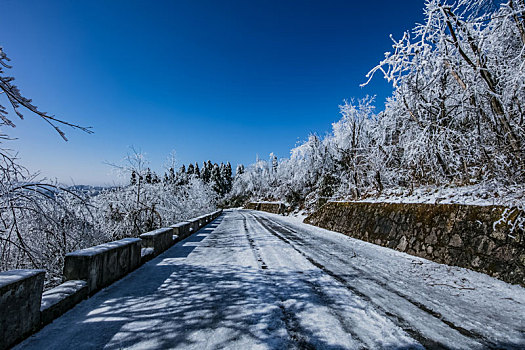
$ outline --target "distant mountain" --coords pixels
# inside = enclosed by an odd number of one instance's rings
[[[73,192],[81,193],[87,196],[92,197],[99,195],[102,191],[107,190],[113,188],[113,187],[98,186],[86,185],[73,185],[75,186],[70,186],[65,189],[72,191]]]

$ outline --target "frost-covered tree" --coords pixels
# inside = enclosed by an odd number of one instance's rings
[[[346,102],[340,107],[342,118],[332,125],[332,132],[323,138],[312,135],[303,143],[292,149],[289,157],[278,162],[276,167],[272,157],[270,163],[258,161],[235,179],[230,198],[285,200],[292,205],[312,207],[326,199],[347,198],[362,198],[385,189],[411,189],[423,185],[437,186],[479,184],[496,181],[505,185],[525,183],[525,116],[523,103],[525,97],[525,6],[522,0],[499,1],[477,0],[460,0],[456,1],[426,0],[424,10],[425,20],[399,39],[393,39],[393,51],[385,54],[385,58],[368,75],[370,80],[375,73],[380,73],[393,84],[394,91],[381,112],[375,114],[372,99]]]
[[[195,163],[194,172],[195,176],[200,178],[201,176],[199,166],[197,162]]]
[[[42,111],[32,103],[32,100],[23,96],[17,86],[13,84],[14,77],[6,75],[6,69],[12,68],[8,63],[10,60],[1,46],[0,48],[0,93],[4,95],[8,103],[12,108],[15,113],[20,119],[24,118],[22,111],[24,109],[30,112],[30,114],[38,116],[54,128],[63,139],[67,141],[65,134],[60,128],[60,126],[68,126],[89,133],[93,133],[89,127],[84,127],[59,119],[54,116]],[[10,117],[7,108],[0,102],[0,118],[2,122],[0,126],[15,127],[15,124]],[[6,134],[3,134],[3,138],[5,138]]]
[[[235,177],[236,175],[236,177],[243,174],[245,170],[245,168],[243,164],[238,164],[240,165],[237,165]]]
[[[212,165],[210,160],[206,161],[208,162],[203,162],[203,165],[201,173],[201,178],[202,178],[204,182],[208,183],[210,181],[211,175]]]
[[[14,78],[7,75],[7,69],[11,68],[8,63],[9,59],[0,46],[0,214],[0,271],[15,268],[52,268],[59,266],[64,253],[80,240],[90,241],[84,234],[85,222],[83,214],[79,214],[79,208],[83,208],[83,198],[79,195],[64,191],[58,184],[44,182],[19,164],[15,154],[5,145],[10,139],[8,129],[16,126],[9,113],[11,109],[22,120],[24,110],[29,111],[29,115],[37,116],[52,126],[64,140],[68,140],[60,127],[67,126],[90,133],[90,129],[73,124],[57,118],[42,111],[33,104],[31,100],[25,97],[14,83]]]
[[[525,96],[524,79],[524,36],[523,1],[460,1],[452,3],[436,0],[428,0],[425,5],[425,21],[410,32],[406,32],[400,40],[393,40],[393,52],[385,54],[385,59],[368,74],[370,78],[379,70],[393,85],[396,90],[385,111],[384,117],[392,119],[397,145],[398,160],[404,170],[403,178],[418,182],[436,182],[440,183],[453,181],[472,182],[498,177],[506,181],[523,181],[525,173],[523,102]]]
[[[188,176],[183,165],[178,173],[170,172],[176,181],[138,181],[133,185],[111,188],[96,196],[89,199],[89,203],[93,208],[96,218],[92,223],[95,231],[100,232],[109,240],[119,239],[124,237],[137,236],[142,233],[214,210],[217,202],[217,197],[210,185],[206,184],[196,176]],[[125,164],[118,167],[124,177],[133,172],[146,179],[148,174],[154,179],[154,172],[149,167],[145,154],[134,151],[125,158]],[[169,169],[173,169],[173,163]]]
[[[231,191],[233,179],[232,174],[232,169],[231,164],[228,162],[224,165],[221,164],[221,178],[223,186],[222,191],[223,196]]]
[[[217,163],[215,163],[212,168],[210,174],[210,183],[212,187],[217,194],[222,194],[222,190],[223,186],[222,181],[220,167]]]
[[[190,163],[187,168],[186,174],[189,176],[190,176],[194,175],[195,171],[194,166],[192,163]]]
[[[271,169],[272,173],[276,173],[277,172],[278,162],[277,156],[272,152],[271,154],[270,152]]]
[[[176,176],[175,174],[174,167],[170,167],[168,170],[167,177],[167,182],[174,185]]]

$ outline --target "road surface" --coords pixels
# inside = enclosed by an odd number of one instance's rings
[[[215,349],[222,348],[245,349],[449,349],[525,348],[525,290],[472,271],[438,264],[402,253],[353,239],[337,233],[302,224],[299,220],[256,211],[228,210],[215,221],[111,286],[99,292],[20,344],[17,348],[30,349]]]

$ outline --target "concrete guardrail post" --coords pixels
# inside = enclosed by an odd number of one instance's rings
[[[45,270],[13,270],[0,273],[0,349],[6,349],[38,329],[40,325],[40,309],[44,280],[45,274]]]
[[[142,240],[138,238],[128,238],[73,252],[66,255],[64,266],[64,275],[67,280],[83,280],[87,281],[89,293],[91,294],[119,279],[139,266],[141,261],[141,244]]]

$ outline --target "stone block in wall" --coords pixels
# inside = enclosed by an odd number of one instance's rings
[[[220,210],[217,210],[212,213],[211,214],[211,218],[210,222],[214,220],[222,214],[222,209],[218,209]]]
[[[286,210],[286,207],[284,203],[280,202],[251,202],[246,204],[244,208],[246,209],[263,211],[276,214],[284,214]]]
[[[138,238],[128,238],[108,243],[66,254],[64,265],[64,275],[66,280],[86,280],[89,293],[91,294],[119,279],[139,266],[141,262],[141,244],[142,240]]]
[[[88,297],[88,289],[86,281],[78,280],[70,280],[62,284],[43,293],[42,297],[42,301],[40,309],[41,313],[41,325],[44,326],[48,324],[66,312],[78,303]]]
[[[250,202],[248,203],[243,207],[246,209],[253,210],[257,210],[257,205],[259,204],[254,202]]]
[[[143,248],[145,247],[141,248],[141,264],[143,264],[152,259],[155,257],[154,249],[152,248]],[[174,242],[177,240],[173,239]],[[175,235],[174,237],[176,237]]]
[[[189,224],[189,230],[190,234],[192,234],[196,232],[200,229],[200,221],[198,218],[195,218],[188,220]]]
[[[187,238],[191,234],[196,232],[219,216],[222,212],[222,210],[218,210],[212,213],[204,215],[181,222],[169,227],[173,229],[173,234],[177,236],[177,241]]]
[[[204,216],[201,216],[197,218],[199,221],[199,227],[201,228],[205,226],[208,222],[208,219],[206,215],[202,215]]]
[[[0,349],[7,349],[30,334],[38,329],[40,325],[40,309],[44,280],[45,274],[45,270],[13,270],[0,273]]]
[[[163,252],[167,249],[173,245],[173,241],[174,229],[171,227],[167,228],[163,228],[148,232],[140,235],[139,237],[143,240],[142,245],[143,248],[153,248],[154,254],[156,256]]]
[[[171,226],[170,226],[173,230],[174,235],[178,235],[179,239],[183,239],[187,237],[189,235],[190,231],[190,224],[188,221],[184,221]]]

